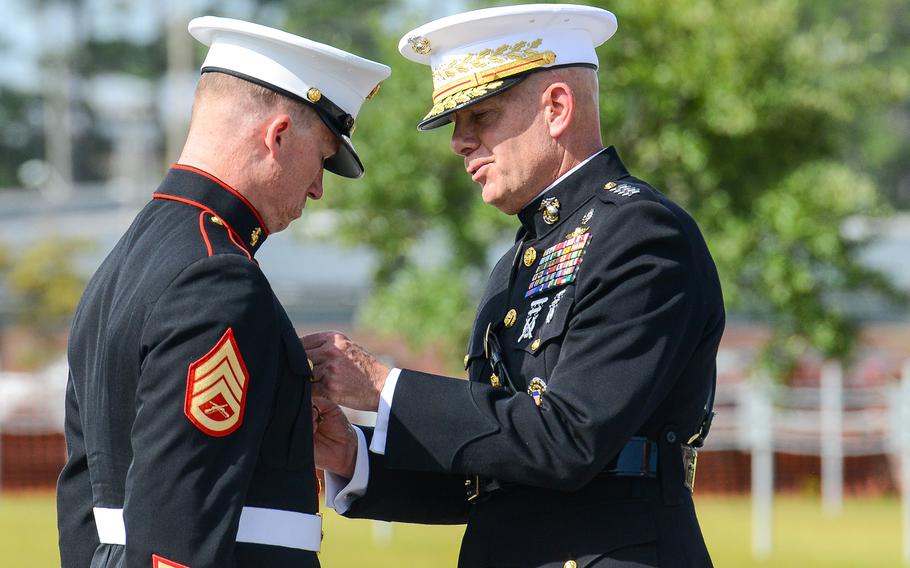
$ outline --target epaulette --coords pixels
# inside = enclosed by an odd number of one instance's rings
[[[254,259],[234,230],[222,219],[210,211],[201,211],[199,223],[199,228],[209,256],[216,254],[236,254],[245,256],[252,261]]]

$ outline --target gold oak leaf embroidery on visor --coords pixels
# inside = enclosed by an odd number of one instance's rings
[[[451,109],[455,108],[458,104],[467,103],[474,99],[484,95],[502,85],[503,81],[496,81],[480,86],[471,88],[445,98],[434,106],[431,110],[424,118],[429,118]]]
[[[505,44],[495,49],[486,49],[476,53],[471,53],[434,68],[434,85],[438,87],[433,94],[434,106],[425,118],[429,118],[486,94],[502,85],[500,79],[519,74],[532,69],[553,63],[557,56],[553,51],[537,51],[543,40],[539,38],[531,42],[521,41],[513,45]]]
[[[552,51],[542,53],[535,50],[542,44],[542,39],[538,38],[531,42],[521,41],[513,45],[505,44],[495,49],[485,49],[477,53],[469,53],[462,57],[454,59],[449,62],[434,69],[433,77],[436,84],[442,84],[448,80],[459,75],[469,73],[473,70],[486,68],[492,65],[514,62],[522,62],[541,57],[546,53],[555,56]]]
[[[249,374],[237,345],[232,328],[228,328],[213,348],[204,356],[190,365],[188,371],[184,413],[189,420],[207,435],[218,437],[227,436],[241,425],[249,378]]]

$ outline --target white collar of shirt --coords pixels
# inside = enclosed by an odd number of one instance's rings
[[[594,158],[606,150],[606,148],[602,148],[569,170],[554,181],[527,203],[531,203],[549,191],[570,175],[585,165]]]

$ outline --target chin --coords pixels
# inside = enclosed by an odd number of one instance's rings
[[[486,204],[492,205],[498,207],[498,203],[502,200],[502,196],[493,182],[487,182],[482,187],[482,198]]]
[[[514,209],[508,199],[490,183],[489,183],[483,187],[482,196],[485,203],[494,207],[508,215],[515,215],[518,211]]]

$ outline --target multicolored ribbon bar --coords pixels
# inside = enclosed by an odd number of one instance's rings
[[[577,269],[581,262],[584,250],[590,239],[590,233],[585,233],[567,239],[545,250],[542,254],[525,296],[528,298],[550,289],[570,283],[575,279]]]

